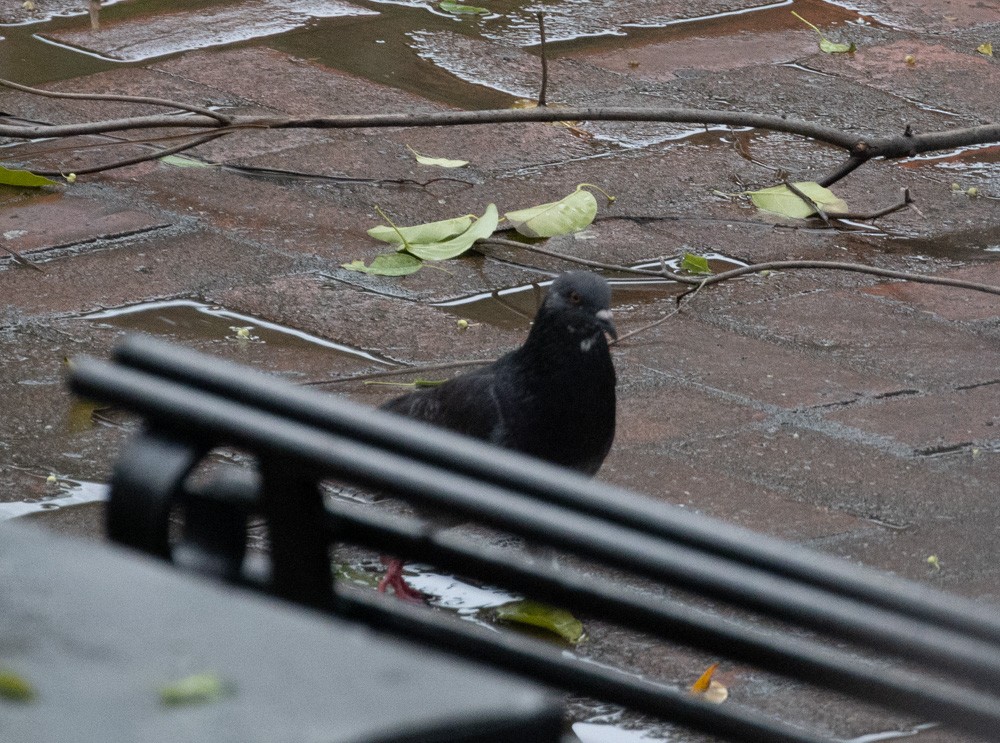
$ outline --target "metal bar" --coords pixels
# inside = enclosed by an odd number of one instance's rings
[[[514,453],[488,449],[444,430],[427,437],[425,428],[409,420],[388,417],[348,401],[316,393],[228,362],[142,336],[131,336],[117,349],[116,357],[122,364],[243,402],[333,432],[342,433],[460,473],[466,473],[584,513],[591,514],[672,541],[782,575],[944,628],[949,628],[996,643],[1000,642],[1000,617],[994,608],[818,553],[729,524],[637,497],[631,493],[576,476],[536,460],[527,460]]]
[[[422,608],[406,606],[392,598],[349,588],[339,594],[336,614],[472,660],[505,669],[569,692],[606,700],[738,743],[833,743],[831,739],[802,730],[734,704],[721,706],[705,702],[692,695],[638,677],[569,658],[561,651],[526,637],[492,632]]]
[[[949,670],[964,681],[994,688],[1000,687],[1000,656],[995,646],[834,596],[676,545],[664,544],[644,534],[563,510],[516,494],[347,439],[142,374],[83,359],[76,364],[71,384],[81,394],[120,404],[141,413],[182,426],[194,426],[224,443],[245,446],[263,457],[284,457],[367,486],[410,496],[419,503],[451,509],[512,531],[669,583],[682,586],[824,632],[854,640],[859,644],[929,663],[935,671]]]
[[[460,538],[450,537],[416,519],[378,513],[355,506],[328,504],[330,528],[342,540],[384,550],[518,590],[573,611],[583,612],[677,643],[702,649],[823,687],[924,718],[968,728],[974,719],[975,732],[995,731],[1000,720],[999,698],[894,669],[863,664],[846,652],[828,649],[816,642],[761,631],[662,599],[650,599],[606,583],[601,584],[565,566],[557,571],[540,567],[506,550],[474,545]]]

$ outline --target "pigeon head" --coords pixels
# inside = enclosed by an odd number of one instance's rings
[[[584,271],[575,271],[562,274],[552,284],[539,313],[539,320],[544,316],[558,318],[573,335],[593,335],[595,331],[607,334],[617,340],[617,332],[612,320],[612,314],[610,309],[611,289],[605,279],[593,273]]]

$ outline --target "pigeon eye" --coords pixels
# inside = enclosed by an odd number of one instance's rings
[[[579,304],[582,298],[578,292],[572,291],[569,296],[570,302],[574,304]]]

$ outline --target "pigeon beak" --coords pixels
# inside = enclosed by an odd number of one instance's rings
[[[611,310],[607,309],[603,309],[596,313],[596,317],[601,328],[616,341],[618,337],[618,334],[612,319],[613,316]]]

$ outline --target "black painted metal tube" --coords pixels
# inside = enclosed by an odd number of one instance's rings
[[[762,631],[683,606],[667,599],[653,599],[594,580],[565,567],[557,571],[534,564],[505,550],[473,545],[458,537],[449,537],[415,519],[381,513],[355,506],[336,504],[329,506],[330,528],[341,539],[418,560],[540,597],[571,611],[588,614],[671,641],[707,651],[922,718],[963,726],[986,710],[994,710],[991,720],[980,716],[973,732],[979,732],[1000,722],[1000,698],[947,684],[917,674],[863,664],[846,652],[829,649],[817,642]]]
[[[444,430],[428,436],[423,426],[401,418],[387,418],[368,408],[302,388],[225,361],[142,336],[132,336],[117,349],[116,358],[124,365],[187,384],[337,433],[348,433],[353,437],[417,459],[509,487],[580,512],[598,516],[656,536],[800,581],[942,627],[1000,644],[1000,614],[994,608],[852,564],[725,523],[650,501],[535,460],[529,461],[513,453],[489,448]]]
[[[335,435],[141,373],[83,359],[76,364],[71,383],[79,393],[118,404],[179,429],[203,431],[221,444],[244,446],[263,457],[277,456],[371,487],[408,495],[421,504],[448,508],[509,530],[674,585],[678,585],[829,634],[854,640],[862,645],[929,663],[935,671],[949,670],[964,681],[979,681],[988,688],[1000,688],[1000,655],[996,646],[863,605],[683,547],[662,543],[646,534],[561,509],[491,485],[451,473]],[[987,710],[994,720],[999,712]]]
[[[514,672],[563,690],[608,701],[738,743],[834,743],[831,739],[789,725],[736,705],[714,705],[689,694],[634,676],[567,657],[561,651],[525,637],[493,632],[417,607],[406,606],[392,598],[350,588],[339,594],[337,614],[421,643],[494,667]]]

